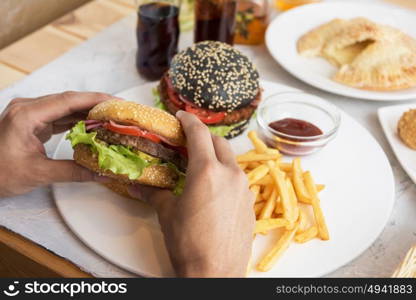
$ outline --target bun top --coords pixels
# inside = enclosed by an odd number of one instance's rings
[[[133,102],[116,99],[112,99],[101,103],[92,108],[89,113],[88,119],[107,121],[111,120],[124,125],[133,125],[163,137],[175,144],[181,146],[186,146],[186,140],[179,120],[170,114],[162,110]]]
[[[206,41],[197,43],[176,55],[171,62],[171,67],[168,74],[176,91],[198,106],[215,111],[231,111],[248,105],[255,98],[259,91],[259,75],[255,67],[246,56],[231,46],[221,42]]]

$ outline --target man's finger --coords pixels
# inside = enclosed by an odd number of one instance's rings
[[[226,165],[237,165],[235,155],[233,151],[229,142],[224,138],[216,136],[212,136],[212,138],[216,154],[217,157],[220,162]]]
[[[59,134],[67,131],[72,128],[75,124],[76,123],[71,123],[73,124],[67,124],[59,125],[53,124],[52,127],[52,133],[55,134]]]
[[[84,120],[87,118],[88,114],[88,110],[85,111],[77,112],[70,115],[64,117],[53,122],[53,124],[63,125],[64,124],[74,124],[79,121]]]
[[[128,192],[130,195],[132,197],[148,203],[152,205],[155,208],[159,215],[166,212],[168,206],[172,204],[175,199],[175,197],[171,191],[169,190],[153,187],[142,185],[136,184],[138,185],[132,185],[128,187]]]
[[[192,161],[198,162],[203,161],[214,159],[216,160],[216,157],[214,148],[210,133],[206,125],[201,122],[197,117],[192,114],[182,111],[178,111],[176,115],[179,120],[180,120],[187,139],[187,147],[189,155],[189,162],[192,163]]]
[[[49,123],[65,117],[77,112],[89,109],[101,102],[115,98],[109,94],[90,92],[65,92],[61,94],[55,94],[42,97],[29,104],[31,107],[30,111],[38,121]]]
[[[102,177],[87,169],[77,164],[71,160],[59,160],[45,159],[37,163],[42,173],[40,176],[43,178],[45,184],[48,184],[58,182],[78,182],[101,181]]]

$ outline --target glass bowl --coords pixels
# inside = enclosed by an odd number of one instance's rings
[[[336,135],[340,125],[341,117],[339,110],[332,104],[316,96],[302,92],[285,92],[268,96],[260,105],[257,115],[257,122],[262,139],[270,146],[279,149],[282,153],[295,156],[301,156],[310,154],[318,151],[330,142]],[[289,118],[308,122],[319,128],[323,133],[311,136],[294,135],[282,132],[274,129],[269,126],[270,123],[283,120]]]

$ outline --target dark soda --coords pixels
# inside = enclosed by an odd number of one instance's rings
[[[151,2],[140,6],[138,12],[137,38],[138,44],[138,49],[136,63],[139,73],[148,80],[157,80],[161,78],[164,73],[168,70],[171,60],[178,50],[178,40],[180,31],[178,18],[179,14],[179,7],[166,3]]]
[[[195,7],[195,42],[207,40],[220,41],[232,45],[234,39],[235,19],[237,7],[237,3],[236,0],[196,0]]]

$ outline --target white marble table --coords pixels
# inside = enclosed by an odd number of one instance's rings
[[[274,62],[264,47],[238,47],[254,61],[263,79],[278,82],[313,93],[330,100],[355,118],[374,135],[386,153],[393,168],[396,182],[396,201],[393,212],[385,229],[375,243],[358,258],[327,276],[356,277],[371,277],[390,276],[406,252],[416,242],[416,187],[400,167],[383,134],[375,112],[380,106],[394,104],[354,100],[320,91],[305,84],[290,75]],[[131,16],[103,31],[95,37],[42,68],[20,82],[9,88],[0,92],[0,112],[13,97],[32,97],[67,90],[90,91],[101,91],[113,94],[145,82],[137,73],[135,67],[136,40],[134,35],[135,17]],[[26,195],[0,200],[0,225],[20,234],[78,265],[82,269],[98,277],[128,277],[135,276],[111,264],[96,254],[82,243],[66,226],[57,211],[49,188],[42,188]],[[46,145],[48,156],[52,154],[61,136],[55,136]],[[181,47],[190,43],[192,35],[186,34],[182,36]],[[377,214],[376,206],[373,214]],[[355,148],[360,145],[350,145]]]

